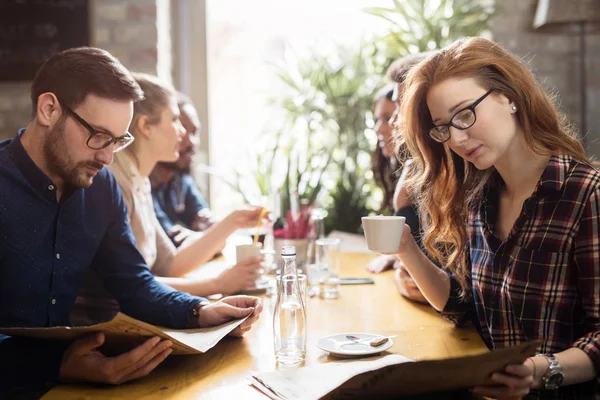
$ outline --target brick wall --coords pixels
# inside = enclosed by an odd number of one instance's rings
[[[571,34],[543,33],[534,30],[532,26],[536,0],[504,0],[495,2],[499,10],[491,26],[493,38],[514,53],[528,61],[537,76],[547,87],[559,95],[559,107],[575,125],[577,129],[581,128],[581,111],[579,71],[581,58],[579,47],[579,39],[576,32]],[[587,134],[584,139],[588,154],[600,159],[600,114],[597,110],[600,106],[600,76],[597,72],[600,67],[600,33],[589,28],[586,36],[587,92]]]
[[[90,15],[91,45],[106,49],[122,61],[125,66],[134,71],[156,74],[159,56],[157,43],[158,39],[157,8],[164,13],[165,1],[161,0],[91,0]],[[17,129],[26,125],[29,120],[31,112],[31,104],[29,98],[29,92],[30,82],[8,83],[0,82],[0,139],[14,136]]]

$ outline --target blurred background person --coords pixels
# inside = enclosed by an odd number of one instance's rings
[[[372,163],[375,180],[384,192],[384,199],[381,206],[381,213],[390,210],[395,215],[405,217],[414,237],[419,241],[421,229],[417,211],[410,195],[403,184],[410,172],[412,161],[406,150],[402,147],[396,154],[394,135],[394,127],[401,105],[399,94],[402,90],[402,86],[410,69],[428,56],[428,52],[410,55],[397,59],[388,69],[386,76],[391,82],[376,94],[374,101],[374,116],[376,120],[375,130],[378,138],[378,144],[372,155]],[[366,267],[371,272],[378,273],[391,268],[396,268],[395,279],[399,292],[407,298],[425,303],[425,299],[406,270],[401,267],[401,263],[396,256],[382,255],[374,259]]]
[[[211,227],[216,222],[205,198],[199,189],[191,173],[192,162],[199,140],[201,125],[197,112],[190,99],[178,91],[177,99],[180,115],[180,120],[185,130],[182,136],[179,153],[179,158],[174,162],[158,162],[150,175],[155,212],[162,227],[177,247],[194,231],[201,232]]]
[[[393,205],[394,189],[397,178],[395,174],[398,168],[398,161],[394,154],[395,150],[393,136],[393,119],[396,114],[396,108],[397,104],[394,99],[395,89],[398,85],[394,82],[388,84],[378,91],[373,100],[373,113],[375,121],[374,129],[377,135],[377,145],[371,156],[372,160],[372,169],[376,184],[383,190],[383,199],[379,211],[380,214],[391,214],[395,211]]]

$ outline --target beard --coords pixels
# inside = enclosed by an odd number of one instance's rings
[[[69,155],[68,145],[65,136],[65,128],[66,118],[61,118],[51,130],[48,134],[45,142],[43,146],[43,153],[50,171],[61,178],[64,182],[66,186],[74,189],[79,188],[88,188],[93,182],[94,175],[86,167],[94,168],[99,170],[103,168],[104,164],[93,161],[82,161],[77,163],[73,163]]]
[[[194,149],[190,147],[189,149],[184,150],[180,150],[179,157],[178,161],[172,162],[160,162],[159,164],[163,167],[169,170],[176,172],[180,172],[186,174],[191,173],[191,158],[194,153]]]

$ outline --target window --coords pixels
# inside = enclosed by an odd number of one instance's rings
[[[272,63],[282,62],[291,49],[300,57],[307,56],[313,51],[325,53],[337,44],[356,44],[388,28],[381,20],[362,11],[364,7],[390,6],[391,0],[207,0],[206,13],[207,27],[208,98],[210,128],[209,147],[211,168],[226,176],[231,176],[235,168],[243,168],[251,149],[258,150],[260,134],[281,128],[282,117],[277,109],[269,104],[269,99],[277,95],[280,85]],[[242,204],[241,198],[221,180],[211,175],[210,182],[210,202],[217,215],[222,216],[228,211]]]

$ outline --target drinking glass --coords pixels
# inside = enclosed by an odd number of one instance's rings
[[[340,239],[336,238],[323,238],[316,241],[316,264],[319,286],[319,294],[321,298],[328,299],[334,299],[339,297],[340,256]]]

